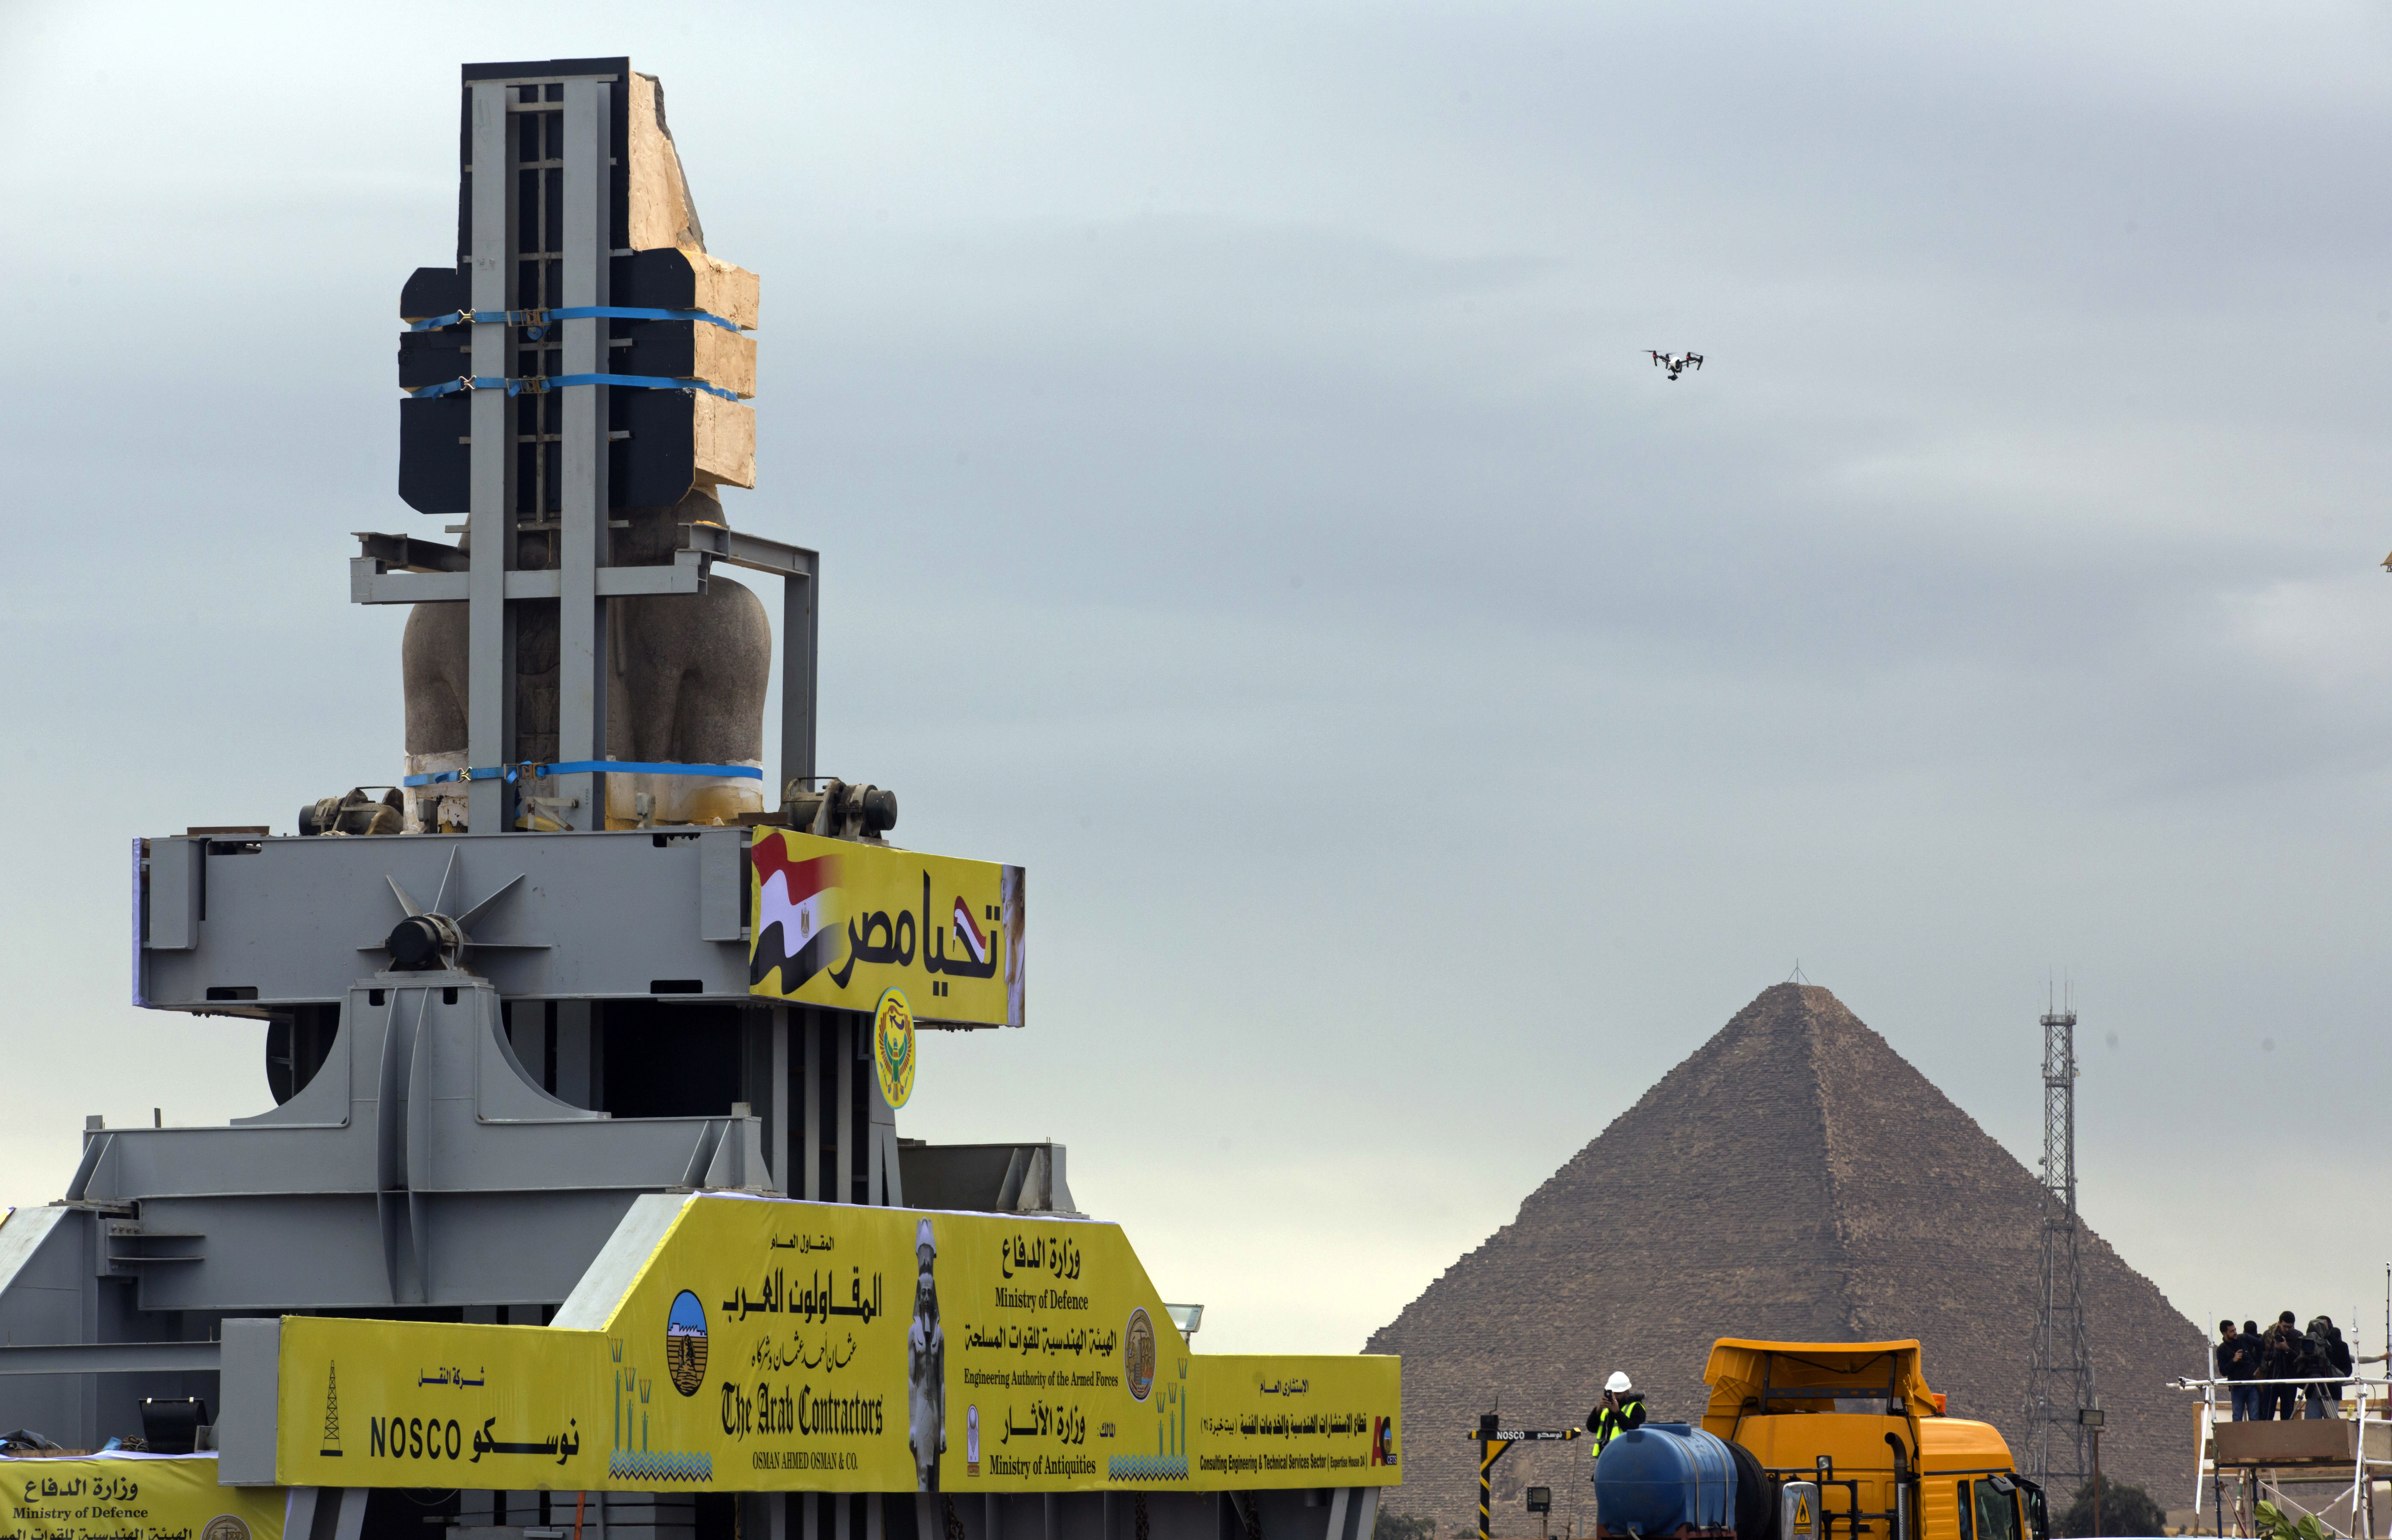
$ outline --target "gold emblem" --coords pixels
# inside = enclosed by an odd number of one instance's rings
[[[1133,1309],[1124,1332],[1123,1345],[1124,1373],[1128,1388],[1135,1401],[1143,1403],[1150,1392],[1155,1374],[1157,1353],[1155,1334],[1147,1312],[1141,1308]]]
[[[875,1010],[873,1035],[875,1068],[880,1091],[890,1108],[902,1108],[909,1099],[915,1079],[916,1038],[911,1007],[902,990],[892,985],[883,992]]]

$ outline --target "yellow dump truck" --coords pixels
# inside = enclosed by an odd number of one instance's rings
[[[1786,1508],[1778,1540],[2048,1540],[2048,1519],[2043,1492],[2018,1473],[2002,1435],[1988,1423],[1944,1416],[1944,1398],[1930,1390],[1920,1367],[1920,1342],[1803,1343],[1724,1338],[1715,1341],[1704,1373],[1710,1392],[1702,1429],[1750,1453],[1774,1486],[1796,1481],[1819,1483],[1818,1528]]]

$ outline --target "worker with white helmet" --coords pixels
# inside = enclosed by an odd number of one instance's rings
[[[1598,1457],[1612,1438],[1641,1426],[1646,1419],[1646,1409],[1643,1398],[1625,1371],[1614,1371],[1606,1380],[1600,1403],[1589,1413],[1586,1426],[1590,1438],[1592,1455]]]

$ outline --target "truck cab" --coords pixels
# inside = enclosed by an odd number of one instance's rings
[[[2006,1442],[1991,1424],[1944,1416],[1944,1398],[1930,1390],[1922,1375],[1919,1342],[1802,1343],[1725,1338],[1715,1341],[1704,1374],[1710,1390],[1703,1429],[1748,1450],[1774,1481],[1807,1481],[1819,1483],[1821,1540],[2048,1540],[2048,1520],[2041,1491],[2018,1474]]]

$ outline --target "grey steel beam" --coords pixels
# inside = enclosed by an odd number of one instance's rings
[[[469,505],[468,763],[486,767],[514,762],[514,650],[504,582],[514,552],[514,401],[501,390],[476,390],[472,394]],[[513,123],[508,108],[514,86],[482,80],[470,85],[472,164],[470,304],[477,315],[501,314],[512,307],[516,208]],[[504,378],[514,373],[513,341],[506,324],[476,320],[472,329],[472,368],[475,378]],[[477,833],[497,833],[508,828],[511,799],[507,783],[496,778],[472,782],[468,799],[468,826]]]
[[[364,605],[410,605],[426,602],[466,601],[469,595],[470,576],[464,572],[391,571],[385,560],[373,555],[350,558],[350,602]]]
[[[358,531],[354,536],[361,542],[361,554],[390,568],[432,572],[464,572],[470,568],[467,554],[461,548],[403,535]]]
[[[238,851],[210,853],[207,840],[150,840],[150,849],[172,848],[166,899],[196,891],[203,869],[208,915],[161,933],[154,923],[138,958],[140,999],[150,1008],[223,1011],[343,999],[358,975],[384,963],[384,941],[406,913],[393,882],[421,907],[458,915],[488,904],[466,921],[466,964],[510,998],[572,999],[670,996],[749,1004],[746,932],[737,911],[743,828],[625,830],[604,834],[408,835],[242,841]],[[560,1017],[560,1090],[570,1081],[587,1094],[592,1051],[586,1015],[575,1017],[571,1036]],[[151,856],[152,906],[162,903],[158,857]]]
[[[774,574],[811,576],[819,558],[817,552],[761,537],[750,535],[711,523],[692,523],[682,525],[683,548],[701,551],[726,564]]]
[[[166,1341],[161,1342],[29,1345],[0,1347],[0,1376],[24,1375],[215,1372],[221,1365],[220,1343],[210,1341]]]
[[[592,385],[566,387],[562,403],[561,484],[558,579],[560,665],[558,763],[594,762],[605,758],[607,747],[606,609],[597,578],[609,562],[607,448],[608,386]],[[563,300],[568,309],[609,304],[610,82],[582,79],[564,85],[562,202]],[[563,365],[568,377],[604,371],[610,321],[592,317],[564,321]],[[604,776],[592,772],[556,777],[553,796],[578,803],[584,816],[566,821],[585,830],[605,828]]]
[[[351,603],[372,605],[470,601],[470,575],[463,572],[390,571],[379,557],[351,557]],[[707,592],[710,557],[703,552],[677,551],[672,566],[606,567],[596,569],[594,582],[598,598],[669,594],[701,594]],[[562,591],[561,573],[553,568],[514,569],[503,573],[503,591],[508,601],[558,598]]]

